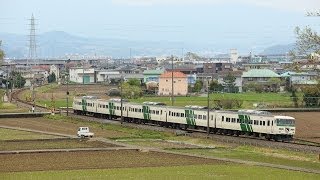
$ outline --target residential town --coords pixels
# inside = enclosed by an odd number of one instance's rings
[[[286,56],[277,55],[279,57],[269,56],[239,56],[233,48],[229,54],[222,58],[206,58],[192,59],[189,55],[182,58],[173,56],[165,57],[149,57],[126,59],[88,59],[78,60],[66,59],[44,60],[40,59],[29,63],[25,60],[15,60],[7,59],[4,63],[0,72],[0,76],[2,84],[2,88],[6,88],[3,80],[11,80],[10,73],[14,71],[20,73],[25,80],[24,88],[34,85],[38,86],[48,83],[48,77],[54,73],[57,83],[65,83],[68,77],[70,83],[85,84],[111,84],[115,85],[122,81],[127,81],[131,79],[137,79],[145,86],[145,90],[161,96],[170,96],[172,91],[172,79],[173,81],[174,96],[184,96],[195,92],[200,93],[206,92],[209,84],[215,81],[220,85],[221,88],[211,89],[216,91],[238,93],[251,91],[274,92],[283,92],[292,86],[298,88],[302,86],[312,86],[317,84],[317,78],[319,74],[320,66],[319,57],[315,56],[311,59],[296,58],[289,61]],[[202,87],[195,90],[194,87],[197,82],[201,82]],[[227,82],[229,77],[233,78],[231,84]]]

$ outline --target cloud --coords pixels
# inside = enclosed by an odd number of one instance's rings
[[[228,4],[238,4],[251,5],[261,7],[265,7],[269,8],[276,9],[291,11],[298,11],[315,10],[319,10],[320,8],[320,1],[318,0],[113,0],[111,1],[115,4],[133,6],[146,6],[169,5],[205,5]]]

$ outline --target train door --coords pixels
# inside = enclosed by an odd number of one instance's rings
[[[270,131],[271,129],[271,134],[274,134],[274,128],[275,124],[273,119],[271,119],[270,122],[270,127],[271,125]]]

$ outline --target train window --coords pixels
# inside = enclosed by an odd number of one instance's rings
[[[139,109],[139,112],[142,112],[142,109]]]
[[[156,111],[156,114],[159,115],[159,111]]]
[[[273,121],[271,121],[271,126],[273,126]]]
[[[162,115],[162,110],[160,110],[160,114]]]
[[[169,116],[171,116],[171,111],[169,111]]]
[[[224,116],[222,116],[222,123],[224,120]]]
[[[185,114],[183,113],[181,113],[181,117],[185,117]]]
[[[206,120],[207,119],[206,115],[203,115],[203,119]]]
[[[237,123],[240,123],[240,119],[237,118]]]
[[[263,126],[265,126],[265,121],[263,121]]]
[[[262,125],[262,121],[258,121],[260,122],[260,125]]]
[[[252,124],[253,122],[253,120],[249,120],[249,124]]]
[[[198,115],[198,119],[202,119],[202,115]]]
[[[108,105],[106,105],[106,108],[108,108]]]
[[[270,126],[270,121],[268,120],[267,122],[267,126]]]
[[[226,118],[226,122],[230,122],[230,118]]]

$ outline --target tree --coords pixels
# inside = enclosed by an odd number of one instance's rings
[[[223,89],[223,88],[222,84],[219,84],[217,80],[214,80],[210,82],[210,86],[209,87],[210,91],[222,91]]]
[[[48,77],[48,83],[56,82],[56,76],[54,72],[52,72]]]
[[[22,76],[20,72],[13,71],[11,74],[11,77],[13,77],[12,82],[13,80],[14,87],[19,88],[25,87],[24,86],[26,82],[26,79]]]
[[[294,108],[295,106],[297,109],[298,105],[298,96],[296,94],[296,89],[293,87],[291,87],[291,93],[292,93],[291,97],[294,104]]]
[[[277,78],[273,77],[274,78],[270,78],[268,81],[269,86],[270,84],[270,91],[274,92],[278,92],[281,81],[279,78]]]
[[[231,93],[235,92],[235,83],[236,77],[234,76],[229,72],[225,78],[224,76],[224,82],[226,89],[227,87],[227,92],[233,92]]]
[[[5,56],[5,54],[1,47],[2,41],[0,41],[0,65],[1,65]]]
[[[319,106],[320,104],[320,83],[318,82],[319,83],[315,86],[307,86],[302,88],[303,96],[303,100],[305,104],[306,107],[312,107]]]
[[[141,83],[139,79],[134,79],[136,78],[132,79],[130,79],[126,82],[130,85],[133,86],[141,86]]]
[[[196,81],[193,88],[193,92],[200,92],[203,86],[203,82],[199,80],[196,80]]]
[[[308,57],[311,53],[315,53],[320,54],[320,37],[317,32],[313,31],[310,27],[306,27],[303,29],[298,28],[300,27],[296,27],[295,30],[295,32],[297,36],[296,44],[296,48],[299,54],[307,55]]]
[[[122,94],[123,98],[134,99],[141,97],[142,93],[141,87],[140,86],[132,85],[131,85],[127,82],[122,82],[120,86],[122,86]],[[120,90],[121,87],[119,87]]]

